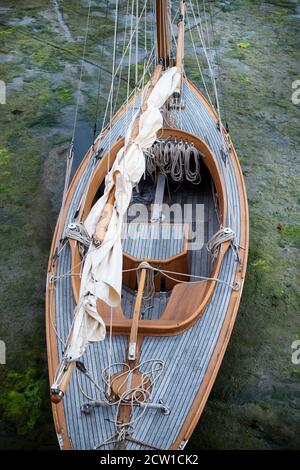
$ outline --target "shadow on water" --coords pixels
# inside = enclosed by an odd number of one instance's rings
[[[91,127],[86,123],[79,123],[76,128],[74,143],[74,156],[72,172],[71,178],[72,177],[80,164],[84,156],[89,148],[93,142],[93,132]]]

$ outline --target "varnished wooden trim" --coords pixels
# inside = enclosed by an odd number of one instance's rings
[[[178,318],[171,320],[165,320],[163,314],[159,320],[141,320],[139,324],[139,329],[142,335],[162,335],[166,336],[179,334],[186,329],[193,325],[203,312],[213,293],[217,281],[209,281],[206,285],[206,291],[200,304],[195,306],[195,310],[186,318]],[[158,139],[175,138],[181,138],[185,141],[192,143],[199,149],[204,156],[202,160],[207,167],[214,182],[219,199],[220,209],[220,219],[222,224],[225,224],[227,210],[226,201],[225,186],[219,171],[217,161],[212,151],[203,140],[193,134],[176,129],[162,129],[158,134]],[[86,217],[90,210],[94,199],[99,187],[102,183],[108,170],[112,166],[118,151],[123,146],[124,140],[120,138],[103,157],[94,174],[89,186],[83,208],[79,212]],[[112,329],[114,334],[121,334],[128,335],[131,327],[131,320],[126,319],[125,315],[119,312],[118,316],[114,315]],[[166,270],[176,271],[175,266],[179,269],[181,264],[182,257],[186,253],[180,253],[164,260],[147,260],[150,263],[157,264],[158,261],[162,268]],[[218,257],[215,262],[211,277],[217,278],[219,273],[222,261],[229,244],[223,244]],[[70,241],[72,256],[72,270],[75,274],[76,268],[80,263],[80,258],[77,242]],[[73,291],[76,302],[78,301],[80,286],[80,276],[78,272],[78,275],[72,275],[72,281]],[[138,260],[132,256],[126,253],[124,256],[124,261],[125,269],[136,266]],[[176,299],[176,290],[174,295],[172,293],[168,303],[172,301],[172,296]],[[195,282],[194,287],[196,293],[198,288]],[[108,322],[104,315],[103,320]],[[170,281],[168,286],[171,288]]]
[[[239,282],[241,287],[239,291],[232,292],[227,312],[219,337],[209,364],[203,381],[181,430],[170,449],[178,449],[181,444],[189,439],[197,424],[202,413],[214,383],[228,345],[233,328],[240,303],[247,266],[249,242],[249,223],[247,194],[244,180],[242,172],[235,149],[230,140],[230,146],[227,141],[227,147],[231,157],[237,180],[239,190],[241,235],[240,244],[243,248],[240,251],[241,263],[240,268],[236,270],[235,282]],[[192,87],[213,117],[216,122],[218,121],[216,113],[212,109],[199,90],[193,84]],[[226,129],[222,130],[226,133]]]
[[[62,235],[61,230],[63,230],[64,224],[72,197],[81,177],[85,170],[96,146],[101,143],[102,138],[106,135],[110,128],[110,125],[107,125],[95,141],[94,145],[89,148],[78,168],[71,182],[67,192],[64,207],[60,210],[59,218],[62,218],[62,224],[60,224],[58,219],[55,229],[51,245],[48,263],[45,303],[46,335],[47,347],[48,365],[49,383],[52,384],[54,380],[54,375],[58,365],[58,354],[57,345],[58,339],[54,329],[56,326],[56,316],[55,293],[51,279],[56,273],[56,269],[54,261],[54,257],[56,246]],[[64,407],[63,402],[56,404],[51,403],[54,423],[56,433],[60,435],[61,450],[69,450],[73,449],[71,440],[68,434]],[[113,117],[112,124],[119,118],[126,109],[127,105],[126,102]],[[134,99],[133,97],[128,105],[131,106]]]

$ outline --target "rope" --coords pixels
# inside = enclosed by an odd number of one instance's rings
[[[143,301],[143,306],[142,310],[141,315],[144,316],[145,312],[151,308],[153,307],[153,299],[155,292],[154,275],[154,271],[148,268],[149,264],[147,262],[143,262],[139,265],[141,269],[137,271],[137,283],[139,287],[141,271],[143,269],[148,269],[146,277],[145,282],[142,299]]]
[[[165,175],[169,174],[174,181],[179,182],[183,181],[184,177],[188,181],[194,184],[198,184],[201,182],[200,163],[201,152],[192,144],[190,144],[181,140],[169,140],[165,141],[157,141],[149,150],[143,151],[146,158],[146,167],[148,174],[156,176],[157,171]]]
[[[102,69],[99,67],[98,82],[98,86],[97,97],[95,115],[94,129],[93,136],[93,146],[94,144],[96,139],[97,129],[97,124],[99,113],[100,102],[101,88]],[[101,45],[101,50],[100,63],[104,62],[103,61],[104,55],[104,43],[108,41],[106,40],[105,42],[102,38]],[[106,2],[106,17],[107,19],[108,11],[108,2]],[[121,70],[119,77],[119,81],[120,83],[121,79],[122,72]]]
[[[137,87],[138,83],[138,49],[139,31],[138,17],[139,15],[139,0],[136,0],[136,35],[135,54],[135,87]]]
[[[135,34],[135,28],[131,33],[130,38],[127,45],[125,50],[122,56],[119,64],[115,71],[115,76],[118,74],[119,70],[124,59],[127,53],[129,47],[132,42],[133,38]],[[103,123],[101,133],[102,133],[105,127],[105,124],[109,106],[111,94],[113,93],[113,89],[111,85],[110,87],[110,91],[109,91],[107,103],[103,120]],[[144,4],[138,19],[137,24],[138,25],[146,7],[149,0],[145,0]]]
[[[92,1],[93,0],[89,0],[88,9],[87,19],[86,24],[85,35],[81,65],[80,75],[77,92],[77,99],[75,111],[74,122],[73,127],[72,142],[74,141],[76,129],[78,114],[80,99],[80,94],[81,90],[83,73],[85,58],[87,41],[89,29],[90,14]]]
[[[129,7],[129,0],[127,0],[126,13],[125,17],[126,19],[124,34],[122,50],[122,55],[123,55],[125,50],[126,44],[126,40],[128,27]],[[123,64],[121,63],[120,71],[115,100],[114,111],[113,110],[114,114],[115,114],[117,106],[118,97],[120,89],[122,75],[123,69]]]
[[[190,1],[189,3],[195,24],[196,29],[198,33],[202,46],[203,50],[208,66],[214,91],[216,102],[216,108],[218,115],[220,123],[221,123],[220,108],[219,103],[218,92],[215,78],[212,66],[208,55],[206,46],[203,33],[202,24],[200,20],[200,29],[196,17],[193,5],[193,2]]]
[[[116,406],[114,421],[116,433],[112,436],[99,443],[94,446],[95,450],[109,443],[121,442],[129,438],[133,439],[131,435],[134,431],[134,426],[137,421],[140,420],[147,410],[147,404],[151,399],[154,385],[161,375],[164,368],[164,362],[156,359],[150,359],[142,362],[131,369],[127,363],[114,363],[110,365],[102,370],[102,380],[106,387],[103,387],[96,382],[82,363],[77,370],[77,375],[78,385],[81,392],[87,399],[96,403],[104,403],[109,406]],[[102,396],[102,400],[93,397],[86,393],[79,378],[80,375],[78,370],[81,372],[91,381]],[[124,379],[118,387],[119,393],[124,387],[124,392],[121,393],[115,401],[109,400],[110,393],[107,393],[108,387],[112,389],[115,380],[119,379],[124,375]],[[131,406],[130,417],[129,421],[122,423],[118,421],[120,406]],[[136,369],[141,373],[141,384],[135,388],[131,387],[132,377]],[[138,415],[134,413],[134,407],[136,404],[140,411]],[[124,371],[120,373],[114,371],[121,367]],[[141,404],[146,405],[141,408]],[[146,366],[150,366],[149,370]]]
[[[83,244],[84,246],[89,247],[91,243],[92,239],[86,229],[83,223],[79,222],[76,222],[69,224],[65,231],[65,236],[72,239],[76,240]]]
[[[63,191],[61,207],[59,219],[58,234],[61,235],[62,228],[62,220],[61,216],[65,203],[67,191],[69,186],[74,157],[74,142],[77,123],[79,106],[80,99],[80,95],[82,83],[83,70],[85,61],[85,57],[87,40],[89,28],[90,14],[92,0],[89,0],[88,11],[85,32],[85,36],[82,56],[81,63],[80,75],[78,84],[76,105],[74,117],[72,136],[69,151],[67,158],[67,164],[65,176],[64,187]],[[56,248],[57,250],[63,236],[61,236],[61,240],[57,239]]]
[[[113,48],[112,74],[111,88],[110,101],[110,109],[109,130],[109,151],[108,155],[107,172],[109,172],[110,166],[110,156],[111,146],[112,132],[111,134],[112,126],[113,109],[114,93],[114,88],[115,72],[116,52],[117,34],[118,18],[118,14],[119,0],[116,0],[115,13],[114,35]]]
[[[123,273],[133,272],[138,270],[142,268],[140,267],[146,268],[145,263],[147,263],[147,269],[151,270],[150,269],[163,275],[167,278],[173,281],[180,283],[189,283],[187,284],[202,282],[210,281],[214,281],[225,285],[231,288],[232,290],[237,291],[240,289],[240,286],[231,284],[224,280],[214,277],[210,277],[202,276],[191,274],[166,270],[152,266],[146,262],[144,262],[139,264],[136,268],[126,269],[128,270],[123,270]],[[184,281],[180,279],[172,277],[171,275],[176,275],[182,277],[191,277],[199,281]]]
[[[211,105],[213,106],[210,94],[204,77],[196,49],[196,47],[192,32],[189,16],[187,14],[188,29],[189,27],[190,36],[193,48],[194,54],[198,68],[206,94]]]
[[[229,241],[231,241],[234,245],[235,243],[236,237],[234,231],[229,228],[224,228],[222,227],[219,231],[214,234],[207,243],[207,249],[209,253],[211,253],[214,258],[218,257],[222,243]]]
[[[145,447],[148,447],[155,450],[163,450],[165,449],[156,446],[147,442],[140,440],[134,438],[130,436],[127,436],[126,439],[127,441],[138,444]]]

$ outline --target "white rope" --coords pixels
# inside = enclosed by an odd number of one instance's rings
[[[155,142],[151,149],[144,151],[146,159],[146,167],[148,174],[155,177],[158,172],[167,175],[169,174],[173,181],[182,182],[184,178],[188,181],[194,184],[198,184],[201,182],[200,163],[201,152],[193,145],[180,139],[179,141],[175,140],[159,141]]]
[[[118,10],[119,2],[120,1],[116,0],[115,13],[114,35],[113,48],[112,72],[111,90],[112,90],[110,97],[110,115],[109,126],[110,124],[109,131],[109,149],[107,167],[107,172],[109,172],[110,166],[110,161],[111,141],[112,135],[111,135],[113,111],[114,91],[115,70],[116,54],[117,33],[118,17]]]
[[[209,30],[207,16],[206,11],[205,0],[202,0],[203,10],[204,16],[204,20],[206,32],[207,38],[207,47],[210,52],[212,50],[211,45],[210,35]],[[197,9],[200,20],[201,22],[201,18],[199,6],[199,1],[197,0]],[[204,35],[203,33],[203,37],[204,39]]]
[[[112,323],[113,319],[112,317],[113,313],[113,309],[114,308],[110,307],[110,325],[109,342],[109,348],[108,353],[109,363],[109,367],[111,367],[112,361]],[[111,388],[110,377],[107,389],[107,393],[110,393]]]
[[[221,229],[213,235],[207,243],[207,249],[209,253],[211,253],[214,258],[217,258],[220,252],[221,245],[225,242],[230,241],[234,244],[236,239],[235,234],[229,227],[225,228],[221,227]]]
[[[127,33],[128,27],[129,7],[129,0],[127,0],[126,13],[126,19],[124,33],[122,49],[122,55],[123,55],[125,50],[126,44]],[[120,88],[122,75],[123,69],[123,64],[121,61],[120,65],[120,69],[118,82],[116,94],[115,98],[114,109],[114,113],[115,115]]]
[[[202,70],[196,49],[195,41],[194,40],[191,26],[189,17],[187,14],[187,19],[189,30],[191,40],[195,58],[197,63],[198,68],[201,78],[207,97],[211,105],[212,107],[213,105],[211,98]]]
[[[138,42],[139,38],[139,26],[138,22],[139,10],[139,0],[136,0],[136,31],[135,56],[135,87],[137,87],[138,81],[138,52],[139,46]]]
[[[231,284],[224,280],[214,277],[210,277],[195,275],[194,274],[171,271],[155,267],[147,263],[148,264],[147,268],[159,273],[171,280],[179,283],[186,284],[196,283],[200,282],[213,281],[223,284],[229,287],[233,290],[236,291],[240,289],[240,286]],[[185,277],[197,279],[199,281],[184,281],[180,279],[172,277],[171,275],[176,275],[181,277]],[[123,273],[126,273],[136,271],[140,269],[141,264],[134,268],[123,270]],[[145,263],[147,262],[142,262]]]
[[[132,41],[130,41],[129,49],[128,64],[127,83],[127,91],[126,104],[125,123],[125,132],[126,132],[128,125],[128,112],[129,106],[128,108],[129,101],[130,87],[131,67],[132,47]],[[130,31],[130,37],[133,37],[133,20],[134,2],[132,2],[131,20]]]
[[[198,10],[199,17],[200,21],[200,29],[198,23],[196,19],[195,13],[192,1],[190,3],[191,10],[200,41],[202,45],[204,53],[209,69],[212,83],[216,100],[216,110],[218,115],[219,127],[222,143],[221,152],[225,157],[224,165],[224,169],[223,173],[228,196],[228,200],[227,223],[235,232],[236,228],[236,223],[234,215],[233,204],[233,199],[232,194],[230,190],[230,184],[228,171],[227,164],[227,148],[225,139],[223,126],[221,116],[220,106],[216,81],[215,77],[207,50],[205,42],[201,19],[200,11]]]
[[[80,76],[78,86],[77,95],[77,99],[75,112],[73,128],[72,141],[74,141],[76,129],[78,114],[80,99],[80,95],[82,83],[83,72],[85,60],[86,48],[89,29],[90,14],[92,1],[93,0],[89,0],[88,9],[87,19],[86,24],[85,35],[81,65]]]
[[[67,237],[78,241],[85,246],[88,247],[90,246],[92,239],[86,229],[83,223],[79,222],[75,222],[70,224],[69,224],[65,231],[65,236]]]
[[[143,306],[141,310],[141,316],[143,317],[146,311],[153,307],[153,300],[155,292],[154,275],[154,271],[152,270],[148,270],[146,274],[145,284],[144,287],[142,301],[143,299]],[[140,265],[140,270],[137,271],[137,285],[139,286],[140,281],[141,269],[146,268],[147,270],[148,266],[148,262],[142,262]]]
[[[144,415],[152,398],[154,385],[162,374],[164,367],[164,362],[158,359],[150,359],[141,362],[136,366],[132,368],[126,363],[118,362],[114,363],[103,369],[101,374],[104,387],[97,383],[88,370],[83,371],[80,367],[80,370],[92,383],[100,393],[100,399],[92,396],[85,391],[77,369],[77,379],[79,388],[84,397],[96,405],[104,403],[108,406],[116,406],[116,409],[113,422],[116,430],[115,434],[94,446],[94,449],[98,449],[108,443],[119,442],[123,441],[133,433],[135,425]],[[128,421],[122,423],[118,421],[119,412],[121,406],[130,406],[130,417]],[[123,377],[125,377],[118,386],[118,396],[115,400],[109,399],[111,395],[110,391],[113,387],[115,381]],[[136,371],[141,372],[141,381],[139,385],[135,387],[131,386],[133,376]],[[138,412],[134,413],[137,406]],[[121,372],[117,371],[121,368]]]
[[[190,1],[189,3],[195,24],[203,50],[209,69],[210,74],[213,87],[216,101],[216,106],[219,119],[220,123],[221,123],[220,107],[219,102],[218,92],[216,84],[216,82],[214,74],[208,53],[207,51],[202,28],[202,24],[200,21],[200,29],[196,17],[193,5],[193,2]]]
[[[77,92],[77,97],[74,118],[72,135],[71,142],[67,158],[67,162],[62,200],[59,218],[58,233],[62,240],[63,234],[61,233],[62,227],[62,211],[65,204],[67,191],[69,186],[70,180],[74,157],[74,143],[78,114],[80,100],[80,96],[85,58],[87,41],[89,29],[90,13],[92,0],[89,0],[87,18],[85,30],[85,36],[83,48],[80,73]],[[58,237],[56,244],[56,248],[57,250],[61,241]]]
[[[123,54],[117,67],[115,71],[115,76],[118,74],[119,70],[124,59],[125,58],[130,45],[131,44],[135,34],[136,30],[134,28],[133,30],[130,37],[130,38]],[[100,134],[102,133],[105,127],[105,124],[109,106],[110,98],[110,97],[113,92],[112,86],[110,86],[110,89],[107,103],[103,120],[102,130],[101,130]],[[148,2],[148,0],[144,0],[144,5],[139,16],[137,23],[139,26],[140,19],[141,19]]]

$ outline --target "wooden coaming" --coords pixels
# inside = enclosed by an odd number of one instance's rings
[[[182,425],[181,429],[172,443],[167,446],[171,448],[176,449],[184,444],[191,434],[202,412],[218,371],[227,346],[234,323],[238,308],[242,290],[246,269],[249,238],[248,225],[248,212],[246,192],[242,174],[235,150],[230,141],[229,136],[226,135],[226,143],[233,169],[233,173],[236,180],[237,198],[240,207],[238,224],[240,228],[239,242],[242,248],[240,252],[241,258],[241,264],[235,271],[233,281],[240,284],[240,290],[231,292],[229,301],[220,331],[202,381],[200,385]],[[53,382],[53,374],[58,362],[58,340],[51,325],[50,310],[55,324],[56,310],[53,285],[49,278],[53,273],[53,257],[57,239],[61,237],[57,226],[53,241],[49,261],[46,296],[46,313],[48,358],[50,382]],[[63,449],[72,449],[72,443],[68,434],[68,426],[72,425],[67,423],[63,404],[53,405],[53,413],[56,430],[59,434]],[[67,196],[65,208],[62,214],[65,220],[69,205],[77,185],[88,164],[92,151],[90,149],[78,170],[72,182]],[[217,124],[217,115],[194,85],[186,82],[186,84],[202,104]],[[138,437],[143,436],[141,432],[137,430]],[[127,448],[135,448],[133,444]],[[148,428],[144,424],[145,432]],[[150,337],[147,344],[149,345]],[[178,408],[178,412],[182,413]]]
[[[140,320],[139,329],[141,335],[166,336],[178,334],[195,323],[198,318],[203,312],[210,300],[217,281],[209,281],[205,283],[200,281],[175,287],[169,300],[166,317],[164,313],[159,320]],[[173,138],[177,137],[194,144],[204,156],[203,161],[210,173],[216,188],[219,200],[220,212],[219,216],[222,223],[226,221],[226,203],[224,182],[218,170],[215,157],[205,142],[195,135],[176,129],[162,129],[158,135],[159,139]],[[117,153],[125,141],[120,139],[103,157],[90,183],[85,200],[84,207],[80,210],[80,214],[85,215],[89,213],[96,194],[105,177],[107,171],[114,163]],[[154,266],[160,265],[161,269],[183,273],[187,272],[187,247],[185,251],[170,258],[161,260],[147,259],[148,263]],[[72,255],[72,283],[76,302],[78,302],[80,286],[80,272],[79,268],[81,261],[76,241],[70,240]],[[131,328],[131,320],[127,319],[122,312],[122,308],[118,307],[114,310],[112,330],[115,335],[128,335]],[[217,278],[224,255],[230,244],[224,243],[216,260],[211,274],[211,278]],[[109,330],[110,308],[105,307],[104,302],[98,301],[98,309]],[[136,258],[125,253],[123,257],[125,270],[136,268],[139,263]],[[189,297],[189,308],[183,310],[175,308],[180,295]],[[131,287],[134,281],[135,272],[125,275],[125,284]],[[167,279],[166,283],[167,289],[171,289],[175,283]],[[185,280],[184,278],[177,275],[178,280]],[[174,310],[173,315],[169,313]]]

